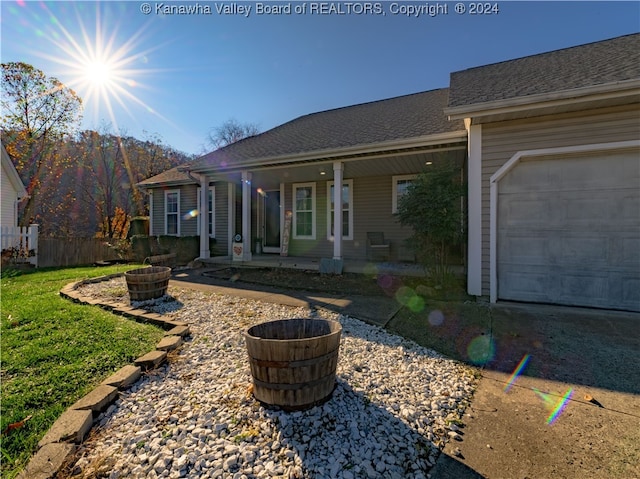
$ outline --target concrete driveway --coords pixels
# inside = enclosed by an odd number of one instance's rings
[[[431,479],[500,478],[510,479],[541,478],[640,478],[640,314],[538,305],[507,304],[492,307],[492,328],[509,328],[510,334],[496,344],[494,358],[484,366],[479,387],[467,412],[461,441],[452,441],[446,447],[431,475]],[[522,363],[522,371],[517,377],[512,374]]]

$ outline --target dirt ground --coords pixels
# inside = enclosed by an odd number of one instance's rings
[[[457,359],[476,365],[482,377],[461,431],[462,441],[450,441],[431,475],[431,479],[453,479],[476,478],[532,479],[552,477],[597,479],[601,478],[640,479],[640,314],[554,306],[507,303],[491,306],[478,304],[456,291],[458,299],[445,301],[421,278],[371,278],[360,275],[333,276],[301,271],[283,270],[243,270],[226,269],[213,274],[230,282],[251,283],[348,295],[385,296],[392,298],[400,286],[407,285],[424,294],[426,307],[418,312],[402,308],[386,327]],[[432,311],[442,311],[440,321],[432,321]],[[522,365],[519,375],[512,374]]]

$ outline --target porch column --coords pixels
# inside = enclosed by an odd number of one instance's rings
[[[251,261],[252,256],[251,253],[251,180],[252,176],[251,173],[245,170],[246,171],[242,171],[242,226],[243,248],[243,261]]]
[[[200,191],[200,209],[199,213],[200,221],[200,258],[210,258],[209,239],[209,207],[208,203],[209,191],[209,177],[205,175],[200,175],[200,182],[201,186]]]
[[[334,246],[333,259],[338,260],[342,259],[342,221],[343,223],[342,214],[342,194],[343,172],[343,166],[342,162],[337,161],[333,163],[334,179],[334,196],[333,200],[334,204]]]

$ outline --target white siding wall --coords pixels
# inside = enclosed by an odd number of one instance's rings
[[[9,173],[5,168],[4,161],[2,165],[1,188],[1,193],[0,204],[1,208],[0,215],[1,215],[0,226],[17,226],[17,221],[15,208],[17,197],[17,193],[13,185],[9,180]]]

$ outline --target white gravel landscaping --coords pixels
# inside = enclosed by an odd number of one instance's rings
[[[476,385],[472,369],[411,342],[355,319],[324,310],[314,311],[233,297],[169,288],[170,295],[146,307],[190,324],[191,336],[166,365],[145,374],[104,413],[83,445],[71,470],[75,477],[148,478],[166,477],[251,479],[256,478],[343,478],[403,478],[426,479],[444,442],[460,436],[459,422]],[[319,317],[341,321],[343,328],[337,373],[337,386],[330,401],[305,411],[287,412],[264,408],[250,394],[251,379],[243,332],[256,323],[277,319]],[[127,289],[123,278],[82,286],[83,295],[128,301],[117,296]]]

